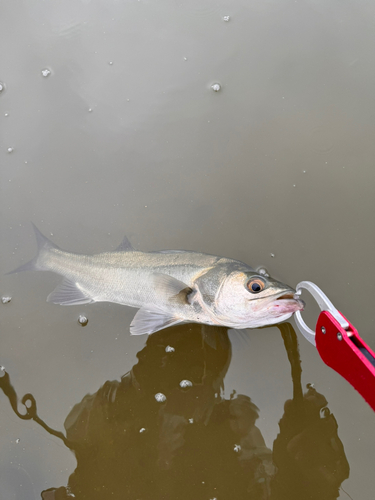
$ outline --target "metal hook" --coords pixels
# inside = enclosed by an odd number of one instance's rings
[[[298,295],[301,295],[302,289],[309,291],[316,301],[321,311],[327,311],[338,321],[342,328],[346,330],[349,328],[349,324],[343,317],[324,293],[317,285],[309,281],[302,281],[297,285],[296,290]],[[297,311],[295,314],[295,320],[298,327],[301,332],[308,341],[315,346],[315,332],[308,327],[302,318],[301,312]]]

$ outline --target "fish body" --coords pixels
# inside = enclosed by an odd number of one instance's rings
[[[71,305],[99,302],[111,302],[139,308],[130,328],[132,334],[152,333],[168,326],[182,322],[193,322],[237,328],[253,328],[277,323],[290,317],[295,311],[303,308],[303,302],[294,297],[295,290],[269,277],[262,276],[245,263],[236,260],[196,252],[173,250],[154,252],[141,252],[133,249],[126,237],[116,251],[90,255],[85,255],[67,252],[59,248],[50,241],[34,226],[39,249],[37,257],[13,271],[34,270],[52,271],[64,277],[63,281],[46,299],[56,304]]]

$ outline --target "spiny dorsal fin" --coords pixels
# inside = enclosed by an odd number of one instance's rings
[[[123,252],[130,251],[134,251],[134,249],[131,244],[129,240],[125,235],[122,241],[119,246],[114,250],[117,252]]]

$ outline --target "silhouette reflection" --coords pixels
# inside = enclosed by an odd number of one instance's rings
[[[27,417],[18,412],[15,393],[7,375],[0,379],[0,385],[10,401],[14,410],[22,418],[32,418],[49,432],[61,438],[76,455],[77,467],[70,477],[67,487],[54,488],[41,492],[44,500],[64,500],[74,497],[81,500],[138,499],[204,500],[215,499],[320,499],[336,499],[341,482],[349,476],[349,468],[342,444],[337,434],[337,422],[327,407],[327,400],[311,386],[303,396],[301,381],[301,368],[296,334],[290,324],[279,324],[292,370],[293,398],[285,403],[285,411],[279,423],[281,431],[274,442],[273,451],[268,448],[256,423],[260,411],[248,396],[233,393],[228,400],[222,396],[223,382],[231,360],[231,346],[226,328],[192,324],[172,327],[149,336],[145,346],[138,354],[138,363],[118,381],[107,381],[95,394],[85,396],[81,402],[75,405],[65,420],[66,437],[48,427],[37,415],[35,402],[26,411]],[[23,402],[33,399],[30,394],[22,398]]]

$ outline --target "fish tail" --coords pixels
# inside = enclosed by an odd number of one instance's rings
[[[43,264],[44,258],[48,252],[52,249],[58,249],[59,247],[50,241],[47,237],[42,234],[36,226],[32,223],[34,230],[36,238],[37,244],[38,249],[37,254],[33,259],[21,265],[15,269],[5,274],[11,274],[20,272],[24,271],[41,270],[48,270],[48,268]]]

